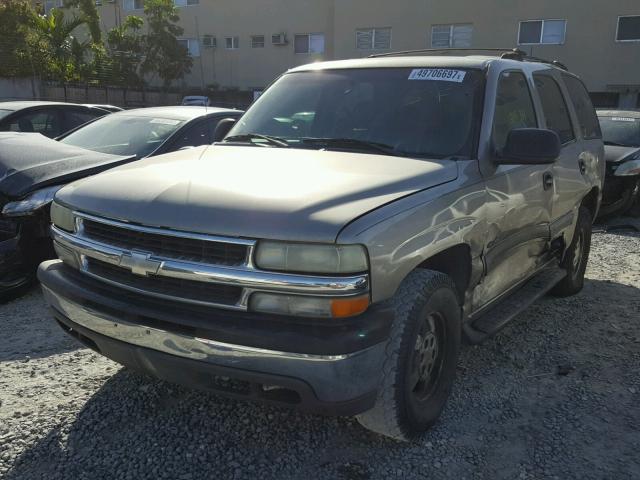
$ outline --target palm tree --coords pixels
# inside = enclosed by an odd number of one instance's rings
[[[85,58],[89,51],[91,41],[80,41],[74,34],[75,29],[86,23],[84,18],[75,16],[66,20],[64,11],[54,8],[45,16],[39,16],[36,22],[36,30],[44,47],[47,51],[49,70],[54,78],[63,82],[73,80],[77,75],[85,62]]]

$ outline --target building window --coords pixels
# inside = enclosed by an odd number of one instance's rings
[[[566,24],[566,20],[539,20],[535,21],[526,21],[520,22],[518,41],[518,45],[553,44],[563,44],[565,40]]]
[[[239,39],[238,35],[233,37],[225,37],[225,48],[230,50],[233,49],[238,49],[239,47]]]
[[[251,47],[254,48],[264,48],[265,44],[265,36],[263,35],[253,35],[255,36],[251,36]]]
[[[95,5],[98,6],[102,6],[102,0],[95,0]]]
[[[200,57],[200,45],[198,39],[178,39],[178,43],[184,47],[188,52],[189,56],[194,57]]]
[[[144,1],[142,0],[123,0],[123,6],[124,10],[142,10],[144,7]]]
[[[366,29],[358,29],[356,32],[356,47],[360,50],[382,50],[391,48],[391,40],[392,28],[368,28]]]
[[[44,6],[45,14],[49,13],[51,9],[56,8],[63,8],[63,0],[47,0],[44,2]]]
[[[325,45],[325,38],[324,34],[296,34],[294,40],[294,50],[296,54],[320,54],[324,53]]]
[[[201,2],[198,0],[174,0],[174,5],[177,7],[181,7],[195,5],[197,5]]]
[[[618,24],[617,29],[616,40],[621,42],[628,41],[640,41],[640,14],[635,16],[622,16],[618,18]]]
[[[433,25],[431,35],[431,45],[435,48],[466,48],[471,47],[472,42],[473,26],[472,24],[459,24],[455,25]]]

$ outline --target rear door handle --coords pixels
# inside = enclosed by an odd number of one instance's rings
[[[549,172],[545,172],[543,175],[543,186],[544,190],[548,190],[552,188],[554,185],[554,181],[553,174]]]

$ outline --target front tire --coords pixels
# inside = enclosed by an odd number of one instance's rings
[[[367,429],[398,440],[408,441],[426,430],[435,423],[444,407],[455,377],[461,336],[461,309],[454,284],[448,276],[441,273],[427,270],[416,270],[407,277],[392,300],[395,312],[395,316],[387,346],[376,403],[372,409],[358,416],[358,421]]]
[[[564,256],[561,267],[567,271],[567,276],[556,285],[551,291],[552,296],[564,297],[574,295],[581,291],[584,285],[584,277],[589,256],[590,250],[592,231],[592,216],[589,210],[584,207],[580,207],[574,237]]]

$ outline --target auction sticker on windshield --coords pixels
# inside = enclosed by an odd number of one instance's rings
[[[409,76],[409,80],[420,80],[443,81],[462,83],[466,75],[466,72],[461,70],[443,69],[414,69]]]

